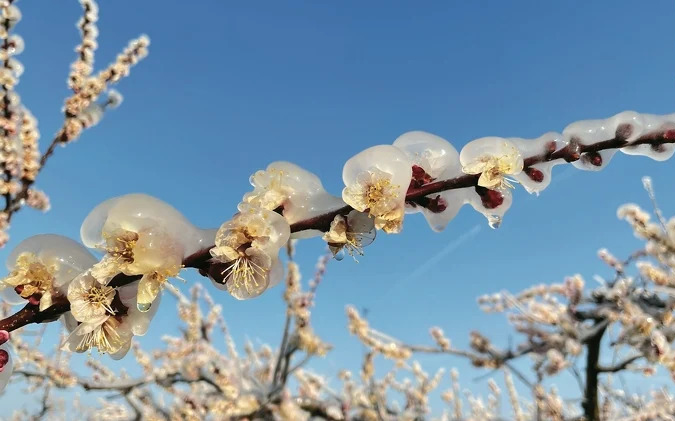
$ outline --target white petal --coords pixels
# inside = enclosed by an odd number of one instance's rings
[[[464,146],[460,153],[460,162],[463,168],[471,165],[481,158],[488,156],[498,157],[503,156],[513,156],[515,160],[513,165],[517,168],[522,168],[523,164],[523,155],[514,143],[507,139],[499,137],[483,137],[471,141]],[[512,175],[513,173],[508,174]]]

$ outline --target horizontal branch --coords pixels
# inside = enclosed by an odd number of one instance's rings
[[[587,145],[582,144],[575,139],[564,147],[556,151],[552,150],[546,153],[524,158],[524,169],[539,163],[560,160],[571,162],[579,160],[584,153],[591,153],[630,146],[649,145],[656,147],[660,145],[675,143],[675,130],[663,130],[644,135],[632,142],[627,142],[624,137],[617,137]],[[42,323],[54,320],[69,310],[69,303],[65,297],[56,297],[53,305],[40,313],[36,305],[28,304],[16,313],[0,321],[0,330],[12,331],[31,323]],[[412,187],[407,190],[406,201],[415,201],[427,196],[451,190],[478,186],[479,174],[470,175],[466,174],[455,178],[432,182],[416,188]],[[337,215],[347,215],[353,208],[347,205],[340,208],[291,224],[290,229],[292,233],[309,230],[329,231],[331,223]],[[216,272],[222,272],[221,264],[212,262],[210,252],[211,246],[198,251],[187,257],[183,263],[184,267],[198,269],[202,275],[207,276]],[[140,276],[131,276],[119,274],[111,280],[110,286],[119,287],[138,280]],[[617,129],[617,134],[623,131]]]
[[[644,357],[641,355],[636,355],[626,359],[623,361],[611,366],[603,366],[597,365],[597,371],[601,373],[614,373],[625,370],[629,365]]]
[[[630,143],[620,136],[607,140],[587,145],[576,142],[572,142],[559,150],[524,158],[524,170],[539,163],[563,160],[569,163],[579,160],[584,153],[598,152],[603,150],[616,149],[628,146],[635,146],[648,144],[654,146],[675,143],[675,130],[667,130],[647,134]],[[474,187],[478,186],[479,174],[466,174],[455,178],[432,182],[417,188],[409,188],[406,194],[406,201],[413,201],[420,198],[450,190]],[[330,228],[330,224],[337,215],[347,215],[352,209],[349,205],[305,220],[291,224],[291,233],[307,230],[315,230],[326,231]]]

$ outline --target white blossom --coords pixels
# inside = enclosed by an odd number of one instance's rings
[[[342,260],[345,250],[350,256],[363,255],[363,248],[374,241],[376,233],[374,225],[374,221],[368,214],[353,210],[347,216],[337,215],[332,222],[329,231],[324,234],[323,238],[327,243],[336,260]]]
[[[343,190],[342,197],[345,202],[358,211],[367,212],[375,219],[375,225],[377,229],[381,229],[388,233],[397,233],[401,231],[405,207],[405,199],[412,175],[412,164],[404,152],[394,146],[388,145],[379,145],[367,149],[349,159],[345,164],[343,170],[343,181],[346,186]]]
[[[16,288],[20,297],[27,299],[35,295],[39,296],[40,310],[41,311],[52,305],[53,294],[65,294],[69,283],[76,277],[87,270],[96,260],[82,245],[66,237],[48,234],[30,237],[17,245],[8,257],[6,264],[10,274],[0,281],[4,287]],[[11,300],[16,297],[9,293],[3,295]]]
[[[254,190],[245,194],[239,206],[240,210],[249,207],[259,207],[269,210],[279,209],[289,224],[318,215],[325,212],[342,207],[344,203],[341,199],[326,192],[319,178],[314,174],[292,163],[283,161],[270,163],[265,170],[259,170],[250,177],[250,182]],[[305,238],[312,236],[321,235],[319,230],[308,230],[295,237],[301,236]]]
[[[248,206],[242,208],[241,212],[232,219],[221,226],[216,236],[216,247],[210,250],[211,255],[218,261],[226,265],[222,272],[225,289],[233,296],[238,299],[246,299],[255,297],[261,294],[269,287],[278,283],[283,275],[283,269],[278,258],[279,251],[288,241],[290,234],[290,228],[287,221],[280,215],[272,211],[257,207]],[[217,287],[222,288],[222,282],[213,282]]]

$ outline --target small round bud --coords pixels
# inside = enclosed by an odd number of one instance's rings
[[[543,172],[535,168],[530,167],[526,169],[525,168],[525,172],[531,180],[536,181],[534,182],[540,183],[544,180],[544,176]]]

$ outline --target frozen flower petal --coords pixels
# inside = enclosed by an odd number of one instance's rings
[[[465,145],[460,154],[460,160],[464,173],[469,174],[480,174],[478,185],[489,189],[504,188],[512,187],[506,178],[506,176],[518,174],[523,168],[523,158],[520,152],[514,143],[506,139],[497,137],[484,137],[472,141]]]
[[[382,227],[388,226],[387,232],[399,232],[402,224],[403,212],[405,205],[405,198],[412,176],[412,163],[405,153],[394,146],[386,145],[379,145],[364,150],[347,161],[343,169],[343,180],[346,186],[343,190],[342,197],[344,201],[355,209],[362,212],[366,211],[374,218],[387,222],[387,224],[378,224]]]
[[[331,224],[330,230],[324,234],[323,238],[328,244],[329,248],[335,257],[340,261],[344,254],[343,250],[353,257],[356,255],[363,255],[363,248],[373,242],[376,234],[375,225],[375,220],[367,214],[353,210],[346,217],[339,215],[335,217]]]
[[[135,232],[152,230],[164,232],[175,244],[176,248],[181,248],[183,253],[182,258],[194,253],[204,247],[203,240],[204,232],[193,225],[178,211],[170,205],[154,197],[143,194],[130,194],[106,200],[93,209],[84,220],[80,232],[84,245],[91,248],[98,248],[105,244],[106,240],[104,233],[119,229]]]
[[[130,330],[121,327],[121,322],[114,316],[110,316],[101,322],[94,324],[86,323],[82,323],[74,330],[70,334],[63,345],[63,349],[73,352],[83,353],[95,347],[100,353],[114,354],[124,347],[131,339],[132,335]]]
[[[83,245],[69,238],[63,236],[51,234],[42,234],[27,238],[16,246],[7,258],[6,265],[10,272],[16,268],[17,260],[20,255],[25,252],[33,254],[39,261],[48,266],[54,268],[53,279],[54,286],[61,289],[64,294],[68,283],[77,276],[90,268],[97,260]]]
[[[115,296],[115,292],[114,288],[100,284],[93,276],[86,273],[77,277],[74,281],[70,283],[67,296],[70,303],[70,311],[74,319],[80,322],[96,324],[103,320],[114,313],[111,304]]]

